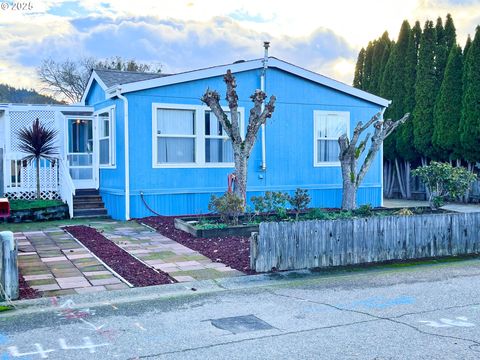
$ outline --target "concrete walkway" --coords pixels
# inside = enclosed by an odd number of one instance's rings
[[[129,287],[116,277],[85,248],[60,228],[54,228],[49,230],[32,232],[19,232],[14,234],[18,242],[19,253],[18,260],[20,271],[29,286],[39,291],[42,296],[53,296],[121,289]]]
[[[119,223],[112,221],[107,222],[97,222],[91,225],[101,232],[105,237],[114,242],[128,252],[154,268],[164,271],[181,283],[196,280],[200,280],[213,279],[244,275],[239,271],[231,268],[222,263],[214,262],[200,253],[182,245],[148,228],[133,221],[126,223]]]
[[[428,207],[429,205],[428,201],[411,200],[403,199],[384,199],[384,204],[382,205],[386,208],[405,208],[424,207]],[[466,213],[480,212],[480,205],[478,204],[449,203],[449,204],[442,206],[441,209],[455,212]]]

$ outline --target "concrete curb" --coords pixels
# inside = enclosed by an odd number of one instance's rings
[[[388,274],[396,274],[416,272],[435,272],[447,267],[461,267],[467,265],[478,268],[476,275],[472,272],[461,276],[480,275],[480,259],[474,259],[448,263],[428,264],[397,268],[386,266],[379,266],[367,268],[353,268],[318,271],[304,270],[242,276],[242,277],[223,278],[190,282],[186,283],[180,283],[93,293],[79,294],[56,297],[49,297],[27,300],[20,300],[12,302],[16,310],[0,313],[0,318],[31,314],[57,311],[63,303],[68,303],[68,308],[90,308],[153,300],[192,296],[230,291],[239,291],[256,288],[292,286],[299,284],[317,283],[336,279],[373,277]]]

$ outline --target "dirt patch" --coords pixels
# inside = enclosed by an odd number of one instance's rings
[[[62,228],[72,235],[85,246],[122,277],[136,287],[140,287],[175,283],[177,281],[170,277],[167,273],[158,270],[158,272],[139,261],[128,253],[106,238],[95,229],[87,226],[79,225],[81,226],[70,226]]]
[[[139,223],[143,223],[155,229],[161,234],[187,247],[196,251],[209,258],[214,262],[220,262],[232,268],[248,274],[255,273],[249,268],[250,255],[250,243],[247,237],[230,236],[210,238],[199,238],[195,237],[190,234],[175,228],[174,223],[175,216],[153,216],[140,219],[136,219]]]
[[[32,299],[40,297],[40,295],[38,291],[30,287],[21,274],[19,274],[19,299],[23,300],[24,299]]]

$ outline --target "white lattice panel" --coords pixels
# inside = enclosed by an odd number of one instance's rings
[[[11,200],[34,200],[38,197],[36,195],[36,191],[20,191],[16,192],[6,192],[4,196]],[[41,199],[46,200],[59,200],[60,196],[58,192],[54,191],[41,191]]]
[[[10,147],[9,152],[15,152],[19,151],[18,143],[18,139],[16,133],[21,129],[26,127],[30,127],[35,119],[38,118],[42,124],[55,129],[55,111],[43,110],[30,110],[26,111],[9,111],[10,123]]]

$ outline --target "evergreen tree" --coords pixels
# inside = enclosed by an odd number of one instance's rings
[[[440,160],[450,160],[456,158],[461,155],[458,151],[459,147],[459,125],[461,116],[463,84],[462,78],[463,66],[463,57],[461,47],[456,45],[451,50],[448,59],[444,77],[440,90],[434,112],[434,130],[432,142]]]
[[[464,92],[462,102],[462,112],[460,124],[460,138],[462,147],[463,157],[466,161],[473,162],[480,161],[480,148],[479,144],[480,136],[480,26],[477,26],[474,39],[466,55],[463,80],[464,80]]]
[[[442,19],[443,18],[439,17],[436,24],[435,29],[436,34],[435,53],[435,63],[434,68],[436,72],[436,75],[438,82],[437,86],[440,87],[443,80],[447,59],[449,53],[449,49],[447,47],[445,30],[443,26]]]
[[[419,22],[417,21],[410,32],[405,60],[405,79],[404,83],[405,87],[404,110],[411,113],[411,119],[405,123],[398,127],[396,139],[396,147],[398,152],[403,159],[407,161],[413,161],[418,158],[418,154],[412,145],[413,137],[413,126],[414,118],[413,111],[415,107],[415,89],[418,58],[419,47],[422,30]]]
[[[383,75],[383,71],[387,63],[390,50],[391,42],[388,35],[388,32],[384,32],[384,33],[379,39],[374,42],[372,58],[372,64],[370,82],[367,91],[378,95],[380,90],[380,83]]]
[[[447,46],[448,51],[450,52],[453,47],[457,45],[456,40],[456,28],[455,28],[453,20],[450,14],[447,14],[445,24],[444,30],[445,32],[445,42]]]
[[[472,41],[470,35],[468,35],[466,42],[466,43],[463,50],[464,60],[465,61],[467,54],[472,44]]]
[[[373,42],[369,42],[366,49],[365,54],[364,66],[362,82],[362,89],[364,90],[368,90],[370,86],[371,77],[372,73],[372,62],[373,56],[374,44]]]
[[[353,84],[354,87],[361,89],[363,89],[364,65],[365,67],[365,50],[366,49],[362,48],[359,53],[356,64],[355,69]]]
[[[432,21],[426,21],[422,35],[420,40],[419,51],[415,98],[416,104],[413,112],[414,116],[414,144],[417,151],[424,157],[433,158],[435,154],[432,147],[433,123],[433,112],[438,91],[438,81],[435,70],[435,64],[436,32]]]

